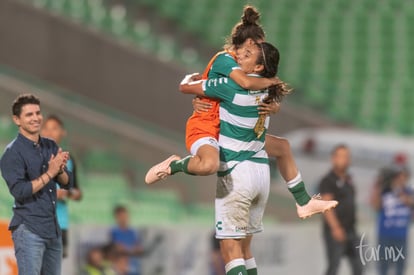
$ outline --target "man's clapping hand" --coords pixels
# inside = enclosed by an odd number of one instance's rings
[[[63,170],[66,165],[66,164],[69,159],[69,152],[63,151],[62,150],[60,147],[56,155],[52,155],[49,161],[49,168],[47,172],[52,178],[56,176]]]

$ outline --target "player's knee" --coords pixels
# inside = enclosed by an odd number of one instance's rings
[[[283,155],[290,154],[291,148],[290,144],[288,140],[284,138],[281,138],[279,141],[280,145],[280,149],[283,154]]]

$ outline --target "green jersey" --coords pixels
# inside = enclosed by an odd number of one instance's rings
[[[233,70],[240,69],[239,65],[238,64],[234,58],[230,53],[224,51],[217,55],[217,56],[214,61],[208,74],[208,78],[230,77],[229,76],[230,74]]]
[[[212,98],[216,98],[220,100],[220,107],[219,111],[220,121],[220,132],[219,136],[220,154],[220,163],[219,176],[223,176],[229,174],[235,166],[241,162],[247,160],[262,163],[268,163],[268,157],[264,149],[264,145],[265,133],[259,139],[254,132],[254,127],[258,119],[258,105],[268,94],[267,90],[263,91],[257,91],[245,90],[229,78],[223,77],[207,80],[204,84],[205,95]],[[267,130],[269,123],[269,118],[266,119],[265,127]]]

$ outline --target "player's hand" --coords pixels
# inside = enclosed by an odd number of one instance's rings
[[[180,83],[180,85],[184,85],[189,84],[192,82],[196,81],[201,80],[202,76],[198,73],[191,73],[193,74],[188,74],[184,76],[184,78]]]
[[[346,234],[343,228],[339,226],[334,228],[331,231],[333,239],[341,243],[346,241]]]
[[[259,115],[265,115],[276,114],[280,109],[280,104],[274,101],[268,104],[267,104],[263,102],[259,103],[258,111]]]
[[[200,80],[202,79],[202,75],[198,73],[193,73],[191,76],[190,80],[191,82]]]
[[[272,77],[274,78],[270,78],[268,79],[272,82],[271,83],[269,86],[277,85],[278,84],[282,83],[282,81],[277,77]]]
[[[212,108],[212,104],[208,102],[203,101],[198,97],[197,97],[192,100],[192,103],[194,111],[198,113],[207,112]]]

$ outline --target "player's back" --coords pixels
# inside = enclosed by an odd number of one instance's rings
[[[264,142],[265,134],[258,138],[253,130],[259,116],[257,108],[259,103],[268,95],[267,91],[254,91],[246,90],[242,88],[229,78],[219,78],[217,79],[209,79],[206,83],[206,94],[212,97],[216,97],[220,99],[220,108],[219,112],[220,120],[220,124],[219,143],[221,148],[220,155],[221,164],[220,171],[226,173],[230,172],[233,167],[242,161],[249,160],[256,162],[267,163],[267,155],[264,149]],[[268,117],[264,126],[267,128],[269,121]]]
[[[219,128],[220,130],[219,107],[219,100],[207,97],[203,97],[201,100],[211,105],[211,109],[205,112],[193,112],[192,116],[187,120],[186,131],[186,145],[188,151],[194,142],[199,139],[205,137],[213,137],[218,140]],[[222,77],[227,77],[231,71],[237,64],[234,56],[227,52],[223,51],[216,54],[209,62],[202,76],[203,79]]]

